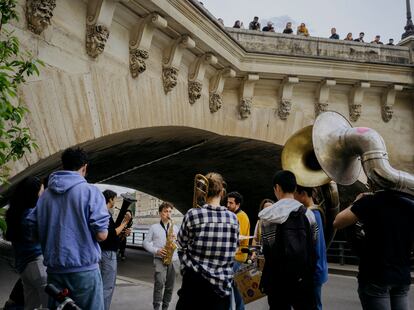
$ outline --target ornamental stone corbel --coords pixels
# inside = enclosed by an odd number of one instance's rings
[[[188,78],[188,92],[189,100],[190,104],[194,104],[201,96],[202,87],[205,73],[206,66],[210,64],[212,65],[218,63],[217,57],[210,53],[205,53],[205,54],[198,56],[193,62],[190,66]]]
[[[119,0],[89,0],[87,9],[86,32],[86,48],[87,54],[93,58],[95,58],[103,52],[110,33],[109,29],[112,22],[113,16],[115,9],[116,4]]]
[[[299,77],[289,76],[285,78],[284,79],[279,90],[279,102],[278,114],[281,120],[286,120],[289,115],[291,111],[292,102],[293,88],[295,84],[299,83]]]
[[[222,94],[224,87],[225,79],[231,77],[235,77],[236,73],[233,69],[229,68],[225,68],[225,69],[220,70],[211,78],[210,83],[210,89],[209,104],[210,112],[213,113],[217,112],[221,107],[222,105]]]
[[[149,58],[149,53],[153,35],[155,28],[167,28],[167,21],[162,17],[158,14],[154,12],[148,15],[139,22],[136,26],[131,29],[130,34],[129,50],[130,70],[132,77],[135,78],[146,70],[146,65],[145,61]]]
[[[385,91],[382,97],[381,110],[382,117],[384,122],[388,122],[392,119],[393,113],[393,107],[395,102],[396,92],[398,91],[402,91],[403,89],[403,85],[398,85],[394,84],[394,85],[389,86]]]
[[[336,84],[336,80],[328,79],[326,79],[320,83],[316,92],[315,112],[315,116],[318,116],[319,114],[328,110],[329,100],[330,90],[331,86],[335,86]]]
[[[362,110],[362,104],[364,96],[364,93],[366,89],[370,88],[370,83],[368,82],[359,82],[353,86],[351,93],[349,105],[350,113],[350,120],[354,122],[356,122],[359,118],[361,114]]]
[[[51,24],[51,20],[53,16],[53,11],[56,6],[56,0],[27,0],[26,5],[26,17],[28,24],[28,29],[34,33],[40,35],[43,31],[47,26]]]
[[[248,74],[244,79],[241,88],[241,101],[239,107],[239,112],[241,119],[245,119],[249,117],[251,113],[251,109],[252,101],[254,93],[254,88],[255,84],[259,79],[259,75],[255,74]]]
[[[194,48],[196,44],[194,40],[193,41],[189,35],[183,35],[172,42],[167,49],[164,50],[163,57],[163,66],[162,75],[164,90],[166,94],[172,90],[177,84],[178,74],[180,64],[182,58],[183,50],[187,48]]]

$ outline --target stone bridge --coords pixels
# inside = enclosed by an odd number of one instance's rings
[[[19,8],[22,19],[13,26],[24,47],[46,63],[39,77],[33,77],[21,90],[21,95],[31,112],[26,122],[40,147],[12,166],[12,185],[28,174],[46,174],[58,168],[60,151],[70,146],[80,145],[90,152],[92,159],[88,177],[91,182],[101,182],[129,186],[175,203],[182,212],[191,206],[194,174],[215,171],[222,173],[228,182],[230,190],[238,190],[244,194],[249,214],[255,214],[260,200],[266,197],[273,198],[271,179],[274,172],[280,168],[280,152],[288,137],[297,130],[313,123],[316,116],[324,110],[338,111],[352,121],[355,126],[368,126],[378,131],[387,143],[392,167],[414,173],[413,49],[413,38],[408,38],[398,46],[383,46],[336,40],[223,28],[198,1],[170,0],[66,0],[49,1],[47,5],[39,6],[40,0],[21,0]],[[8,189],[4,188],[0,191],[7,197]],[[350,188],[340,188],[345,193]]]

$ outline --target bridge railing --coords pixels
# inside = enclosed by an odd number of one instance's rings
[[[347,241],[334,240],[331,245],[327,252],[327,257],[329,262],[339,263],[340,265],[351,264],[358,264],[358,258],[352,251]],[[147,233],[148,233],[148,229],[134,229],[130,236],[127,239],[127,246],[132,247],[139,248],[143,248],[143,242]]]
[[[127,246],[141,248],[143,248],[143,242],[147,233],[148,233],[148,229],[134,229],[130,236],[127,237]]]
[[[334,240],[329,248],[327,252],[327,258],[328,262],[337,263],[341,265],[349,264],[354,265],[358,264],[359,260],[359,259],[355,254],[347,241],[338,240]]]

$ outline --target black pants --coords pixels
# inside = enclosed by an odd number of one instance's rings
[[[200,275],[189,269],[186,269],[182,279],[182,284],[181,288],[178,292],[179,299],[176,306],[176,310],[191,310],[195,309],[202,310],[228,310],[230,307],[230,296],[222,297],[217,294],[213,289],[213,286],[205,279]]]
[[[313,283],[290,284],[280,285],[274,286],[267,291],[268,297],[269,310],[291,310],[292,308],[295,310],[312,310],[316,309],[316,305],[313,287]]]

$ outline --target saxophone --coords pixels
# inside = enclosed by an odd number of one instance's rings
[[[172,263],[172,259],[175,249],[176,251],[177,246],[175,242],[174,229],[174,227],[172,219],[170,219],[170,225],[168,229],[166,241],[164,248],[167,254],[163,257],[163,264],[165,265],[169,265]]]

